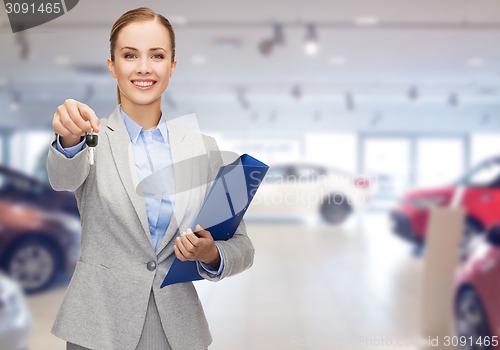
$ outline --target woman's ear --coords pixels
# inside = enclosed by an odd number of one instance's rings
[[[177,60],[174,60],[171,64],[171,69],[169,78],[170,78],[175,69],[177,64]]]
[[[109,71],[110,69],[111,75],[114,78],[116,78],[116,76],[114,66],[114,62],[110,59],[112,58],[108,58],[107,60],[107,64]]]

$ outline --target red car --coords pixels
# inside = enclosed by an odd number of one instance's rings
[[[466,209],[467,213],[465,235],[464,239],[466,243],[493,224],[500,221],[500,158],[492,158],[483,162],[468,173],[461,179],[454,184],[440,188],[433,189],[417,190],[406,193],[403,199],[391,213],[393,231],[400,236],[413,242],[420,244],[424,242],[430,208],[441,206],[448,206],[452,200],[457,200],[460,205]]]
[[[491,349],[500,350],[500,297],[498,293],[500,289],[500,225],[492,225],[483,241],[475,246],[465,263],[461,267],[458,274],[456,283],[454,303],[456,332],[458,340],[463,349]]]

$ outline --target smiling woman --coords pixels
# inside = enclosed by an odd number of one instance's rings
[[[54,134],[47,161],[49,180],[55,190],[75,191],[81,218],[81,255],[52,330],[55,335],[67,341],[67,349],[111,349],[130,350],[207,349],[212,339],[200,300],[192,282],[172,284],[160,290],[160,286],[174,259],[195,261],[199,274],[207,280],[216,281],[243,271],[253,265],[254,249],[242,221],[231,240],[214,242],[209,231],[196,226],[196,234],[190,230],[209,186],[195,185],[196,179],[213,180],[222,162],[216,141],[211,137],[180,128],[167,122],[166,114],[161,107],[162,96],[176,67],[174,31],[167,19],[147,8],[139,8],[123,14],[112,27],[110,38],[110,56],[107,61],[110,73],[117,80],[118,105],[109,118],[98,119],[91,107],[70,98],[57,108],[53,121]],[[136,184],[151,177],[160,184],[173,184],[156,196],[141,195]],[[98,134],[99,145],[94,143],[92,153],[80,137],[91,131]],[[173,164],[204,154],[209,162],[180,167]]]

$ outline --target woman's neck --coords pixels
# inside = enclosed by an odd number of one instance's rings
[[[124,112],[133,120],[145,130],[153,129],[157,127],[158,124],[161,117],[161,98],[160,98],[150,104],[146,105],[140,105],[132,103],[126,99],[122,99],[121,105]]]

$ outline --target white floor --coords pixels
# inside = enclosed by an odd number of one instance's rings
[[[390,344],[391,349],[414,349],[408,342],[416,340],[417,328],[419,279],[423,261],[410,255],[410,247],[389,232],[386,214],[369,214],[362,218],[354,218],[341,228],[334,228],[323,224],[292,221],[247,221],[248,232],[256,248],[255,266],[242,274],[217,283],[202,281],[196,283],[201,298],[210,324],[214,340],[210,350],[230,350],[341,349],[386,348]],[[28,298],[35,320],[30,350],[64,350],[64,342],[51,335],[49,330],[65,291],[65,281],[59,287],[41,295]]]

